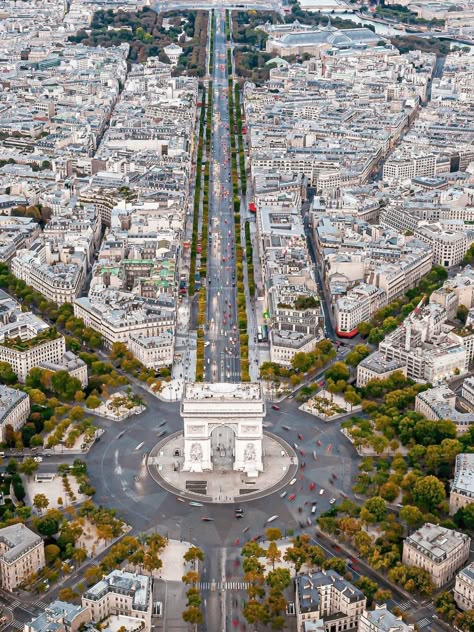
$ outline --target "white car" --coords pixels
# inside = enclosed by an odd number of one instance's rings
[[[324,493],[324,489],[322,489],[319,491],[319,495],[323,495]]]
[[[295,478],[293,478],[289,483],[290,486],[293,486],[296,482],[297,479]]]
[[[317,508],[314,504],[311,509],[311,513],[314,514],[316,513]]]
[[[40,456],[36,456],[35,458],[34,456],[34,460],[38,463],[41,463],[43,460],[44,459]]]
[[[334,497],[330,499],[330,504],[333,505],[336,501],[336,500]]]

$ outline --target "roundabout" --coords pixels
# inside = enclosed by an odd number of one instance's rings
[[[294,478],[298,469],[298,457],[293,448],[281,438],[269,432],[263,432],[263,471],[257,478],[252,478],[240,471],[229,468],[211,471],[195,472],[184,471],[183,467],[185,459],[183,452],[184,434],[178,431],[152,448],[147,459],[147,466],[150,475],[156,483],[171,493],[189,500],[210,503],[240,503],[258,499],[278,491]]]
[[[91,482],[96,489],[94,499],[96,504],[117,510],[117,515],[130,525],[134,532],[158,531],[164,535],[190,541],[208,549],[230,546],[239,538],[250,538],[263,534],[268,517],[279,514],[274,524],[284,531],[308,529],[303,523],[309,516],[314,526],[316,517],[330,508],[330,499],[334,497],[339,500],[345,495],[353,497],[351,490],[353,482],[358,473],[357,465],[360,458],[348,440],[340,431],[341,420],[328,424],[298,409],[297,401],[289,400],[281,403],[279,411],[267,410],[265,417],[265,434],[292,447],[300,462],[297,474],[289,473],[259,494],[245,496],[233,501],[209,502],[190,493],[183,494],[164,482],[157,482],[152,468],[157,468],[149,460],[157,447],[168,442],[172,436],[183,432],[183,424],[179,404],[162,402],[146,391],[140,390],[147,407],[140,415],[120,423],[98,418],[94,422],[105,432],[85,457]],[[234,509],[245,501],[245,514],[243,519],[235,520]],[[204,504],[202,508],[189,506],[191,499]],[[311,515],[311,504],[316,499],[317,511]],[[180,496],[189,500],[185,503],[177,501]],[[207,523],[201,520],[209,516],[213,521]],[[293,477],[297,479],[293,486],[288,485]],[[221,477],[220,473],[214,473],[215,480]],[[338,479],[331,483],[333,473]]]

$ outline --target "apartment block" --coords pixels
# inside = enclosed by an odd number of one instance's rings
[[[359,363],[357,367],[357,387],[362,388],[366,386],[368,382],[375,379],[380,380],[385,380],[393,374],[399,372],[406,376],[407,374],[407,364],[400,359],[386,359],[383,355],[378,352],[373,352]]]
[[[82,597],[82,606],[90,610],[93,621],[100,622],[112,615],[136,619],[138,623],[142,623],[144,632],[151,632],[151,619],[153,603],[152,588],[153,581],[151,577],[119,570],[114,570],[95,585],[86,590]]]
[[[454,590],[454,598],[457,605],[461,610],[470,610],[474,609],[474,562],[468,565],[457,574]]]
[[[449,511],[450,515],[454,515],[459,509],[474,502],[474,454],[467,453],[465,454],[459,454],[456,459],[454,478],[451,488],[449,500]]]
[[[417,566],[424,569],[428,572],[435,587],[440,588],[454,577],[457,570],[465,564],[469,557],[470,545],[471,540],[467,534],[452,530],[431,523],[427,523],[404,540],[402,562],[409,566]]]
[[[24,626],[23,632],[77,632],[91,621],[91,614],[89,609],[63,601],[55,600],[46,607],[45,611]]]
[[[415,405],[415,410],[419,412],[429,419],[434,420],[448,419],[452,421],[456,424],[456,429],[459,434],[466,432],[474,422],[474,412],[467,412],[463,409],[458,411],[458,399],[455,392],[450,389],[447,385],[442,384],[436,387],[426,390],[416,396]]]
[[[375,604],[374,610],[364,610],[359,622],[358,632],[414,632],[415,626],[404,622],[401,616],[396,616],[387,608],[386,604]]]
[[[45,563],[44,546],[43,538],[32,531],[22,524],[16,524],[0,529],[0,584],[3,589],[10,592],[19,585],[26,579],[44,567]]]
[[[366,605],[366,598],[362,592],[332,570],[299,575],[295,579],[295,607],[298,632],[306,630],[305,625],[323,621],[325,632],[337,632],[344,629],[348,630],[357,629],[358,623]]]
[[[6,426],[11,426],[16,433],[25,423],[30,413],[30,399],[27,393],[2,385],[0,385],[0,441],[4,442],[5,438],[5,432]]]

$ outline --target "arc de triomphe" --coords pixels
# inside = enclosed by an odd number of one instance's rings
[[[181,410],[184,426],[184,458],[183,471],[196,472],[225,470],[230,469],[243,472],[252,477],[257,477],[259,472],[263,472],[262,450],[263,430],[262,424],[265,413],[265,406],[262,389],[260,383],[187,383],[184,388]]]

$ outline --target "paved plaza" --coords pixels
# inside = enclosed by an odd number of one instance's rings
[[[195,501],[219,503],[228,503],[241,502],[265,496],[286,485],[294,476],[298,467],[298,460],[294,451],[287,443],[277,436],[264,433],[263,440],[263,457],[264,471],[257,477],[250,477],[243,473],[229,468],[197,473],[182,471],[184,461],[183,450],[184,438],[180,431],[155,446],[151,451],[148,458],[148,467],[150,474],[157,483],[171,492]]]

